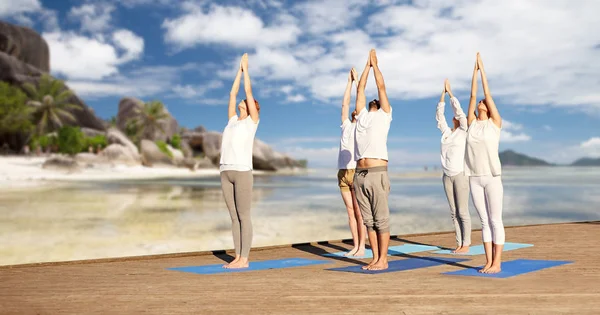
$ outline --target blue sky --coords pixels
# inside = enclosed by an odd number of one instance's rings
[[[116,115],[119,98],[131,96],[146,100],[161,99],[181,125],[187,127],[202,125],[211,130],[222,130],[226,122],[228,93],[241,55],[247,51],[254,93],[261,104],[261,123],[256,137],[297,158],[308,158],[313,166],[336,166],[341,102],[349,69],[354,66],[361,73],[370,48],[376,48],[394,112],[394,117],[389,136],[390,164],[396,167],[439,165],[439,132],[436,128],[435,110],[445,78],[449,78],[455,94],[467,110],[471,76],[476,51],[481,53],[495,101],[505,122],[500,149],[511,149],[558,163],[569,163],[582,156],[600,156],[600,34],[600,22],[594,14],[600,10],[600,2],[582,1],[573,7],[566,1],[444,1],[424,0],[404,1],[378,0],[287,1],[271,0],[227,1],[108,0],[100,1],[0,0],[0,19],[35,28],[48,41],[51,51],[51,72],[66,81],[103,119]],[[372,75],[367,86],[367,99],[377,97]],[[448,104],[446,111],[449,121],[451,110]],[[241,89],[238,99],[245,97]]]

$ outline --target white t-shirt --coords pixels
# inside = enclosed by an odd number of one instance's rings
[[[356,123],[352,123],[349,119],[345,119],[341,126],[341,134],[339,150],[338,159],[338,169],[356,169],[356,162],[354,158],[355,148],[355,137]]]
[[[468,128],[467,123],[467,119],[461,108],[458,100],[454,97],[450,99],[454,113],[454,117],[459,121],[460,125],[456,130],[452,131],[450,127],[447,125],[444,114],[445,101],[438,103],[436,114],[437,126],[442,133],[441,142],[441,163],[444,174],[448,176],[454,176],[463,173],[464,169],[467,132]]]
[[[495,123],[490,119],[482,121],[475,119],[468,128],[467,137],[467,143],[465,161],[465,175],[470,176],[496,176],[501,175],[501,164],[498,151],[501,129],[497,127]]]
[[[371,112],[366,108],[363,108],[357,117],[355,137],[355,160],[357,161],[363,158],[368,158],[388,160],[387,139],[392,117],[392,111],[390,108],[390,113],[387,113],[380,108],[379,110]]]
[[[222,171],[230,170],[241,171],[248,171],[253,169],[253,164],[252,157],[254,140],[259,121],[255,123],[250,116],[242,120],[238,120],[238,116],[234,115],[229,121],[223,132],[221,146],[220,169]]]

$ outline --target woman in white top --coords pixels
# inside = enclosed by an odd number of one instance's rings
[[[482,235],[486,256],[486,265],[479,271],[485,273],[497,273],[501,271],[501,256],[505,239],[505,233],[502,219],[503,197],[503,186],[501,178],[501,165],[498,152],[502,120],[490,93],[487,80],[480,56],[477,52],[477,59],[473,74],[471,96],[467,120],[469,125],[467,137],[467,144],[465,160],[465,175],[470,176],[469,180],[473,203],[481,219]],[[477,73],[480,69],[485,98],[477,103],[477,113],[475,113],[477,85]]]
[[[349,225],[353,241],[354,248],[344,255],[346,256],[364,257],[366,237],[367,233],[357,201],[355,191],[353,185],[356,165],[355,154],[356,111],[352,112],[350,120],[348,116],[352,84],[358,77],[355,69],[353,67],[349,74],[348,80],[342,103],[342,108],[341,119],[342,123],[338,159],[338,185],[347,210],[349,221]]]
[[[235,259],[230,263],[223,266],[225,268],[245,268],[249,266],[248,258],[253,235],[250,211],[252,198],[253,178],[252,171],[253,167],[252,160],[253,144],[259,121],[260,106],[253,96],[248,71],[248,55],[244,54],[230,93],[228,112],[229,121],[224,130],[222,137],[220,162],[221,180],[223,195],[231,217],[233,240],[235,251]],[[239,117],[236,112],[236,100],[242,74],[244,75],[244,88],[247,98],[238,104]]]
[[[437,126],[440,130],[442,134],[441,141],[441,163],[443,171],[443,184],[451,212],[451,218],[454,224],[455,230],[456,246],[455,253],[464,253],[469,252],[469,247],[471,243],[471,221],[468,207],[469,189],[469,179],[464,175],[465,152],[467,133],[467,119],[462,109],[458,100],[452,93],[449,81],[446,78],[440,101],[437,106],[436,114]],[[445,99],[446,92],[449,95],[454,114],[452,129],[448,126],[444,115]]]

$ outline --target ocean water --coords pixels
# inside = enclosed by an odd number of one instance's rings
[[[113,257],[224,249],[232,248],[229,214],[222,197],[219,177],[200,179],[140,181],[59,185],[36,189],[0,191],[0,265]],[[346,238],[350,238],[347,222],[347,214],[336,183],[336,170],[312,170],[309,174],[290,176],[255,175],[252,211],[254,234],[253,246],[262,246]],[[600,168],[549,167],[545,168],[507,168],[503,170],[504,198],[504,223],[508,226],[532,224],[600,220]],[[390,219],[392,235],[453,230],[439,172],[405,172],[391,172]],[[474,228],[480,228],[479,219],[471,203],[470,210]]]

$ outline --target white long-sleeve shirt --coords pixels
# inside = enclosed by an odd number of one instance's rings
[[[450,100],[454,112],[454,116],[459,122],[461,126],[453,131],[447,124],[444,114],[445,101],[438,103],[436,114],[437,126],[440,130],[442,134],[441,141],[441,163],[444,173],[448,176],[454,176],[464,172],[466,142],[468,125],[466,116],[462,109],[458,100],[454,96]]]

